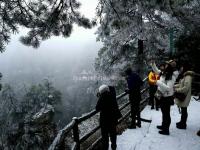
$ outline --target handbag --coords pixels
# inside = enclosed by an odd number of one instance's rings
[[[185,100],[186,96],[186,94],[182,93],[175,92],[174,95],[174,97],[181,101],[182,102]]]

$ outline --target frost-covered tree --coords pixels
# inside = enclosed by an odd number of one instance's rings
[[[143,60],[151,58],[158,59],[156,58],[161,57],[169,52],[169,34],[172,29],[176,32],[175,34],[175,38],[178,38],[181,33],[188,29],[190,29],[189,31],[196,26],[199,26],[199,9],[200,4],[198,0],[141,0],[143,1],[135,0],[101,0],[98,7],[97,11],[99,16],[101,25],[98,31],[98,39],[104,43],[104,47],[99,51],[98,57],[96,60],[96,69],[102,72],[107,73],[112,73],[114,69],[116,71],[123,69],[126,66],[135,64],[138,57],[138,40],[143,40],[144,46],[144,55]]]
[[[16,99],[16,94],[11,86],[7,84],[5,84],[1,92],[0,103],[0,128],[1,132],[0,137],[0,149],[5,149],[7,141],[6,137],[7,137],[8,132],[12,131],[16,126],[15,114],[16,114],[19,103],[18,99]]]
[[[55,136],[56,124],[53,120],[53,115],[56,110],[56,105],[61,102],[61,95],[60,91],[56,90],[51,83],[47,80],[42,84],[34,85],[29,88],[26,93],[23,97],[17,97],[17,95],[11,86],[7,84],[3,85],[3,88],[0,95],[0,128],[1,132],[0,137],[0,149],[46,149],[54,137]]]
[[[80,26],[87,28],[91,28],[91,22],[86,18],[79,12],[80,2],[76,0],[1,0],[0,3],[0,52],[3,52],[5,49],[5,44],[9,42],[11,34],[19,32],[19,25],[30,29],[27,36],[21,38],[22,43],[33,46],[34,47],[38,47],[40,42],[53,36],[57,36],[61,35],[65,37],[69,37],[72,31],[73,25],[74,23]]]
[[[53,87],[52,83],[47,80],[45,80],[43,84],[33,85],[30,88],[25,95],[22,102],[21,101],[21,106],[22,112],[26,113],[27,119],[37,112],[42,108],[48,106],[46,105],[50,105],[54,106],[59,103],[61,102],[61,92],[57,90]]]

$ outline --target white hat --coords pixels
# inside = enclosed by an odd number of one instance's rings
[[[99,89],[99,93],[101,94],[107,91],[108,93],[109,91],[109,86],[104,84],[100,86]]]

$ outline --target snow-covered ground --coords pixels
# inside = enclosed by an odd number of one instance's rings
[[[189,107],[188,108],[188,120],[187,125],[188,125],[186,130],[181,130],[176,128],[176,124],[180,119],[180,114],[179,114],[177,106],[175,104],[171,109],[171,116],[172,120],[170,128],[170,134],[169,136],[163,135],[161,135],[157,132],[159,131],[156,127],[156,126],[161,124],[161,111],[151,110],[149,106],[146,107],[143,111],[141,116],[144,118],[148,119],[152,119],[152,123],[146,123],[142,122],[142,128],[132,129],[127,129],[122,135],[118,136],[117,143],[118,147],[117,150],[200,150],[200,138],[196,134],[200,127],[200,102],[198,102],[194,100],[192,100]]]

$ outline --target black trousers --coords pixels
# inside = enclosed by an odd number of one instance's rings
[[[140,103],[137,103],[131,102],[130,107],[131,105],[131,124],[134,125],[136,124],[136,120],[137,118],[137,123],[140,124],[141,124],[140,115]]]
[[[136,124],[136,118],[139,125],[140,123],[141,125],[140,114],[140,104],[141,98],[140,91],[136,92],[131,92],[129,95],[130,104],[131,108],[131,124],[134,125]]]
[[[160,105],[160,100],[155,97],[156,107],[157,111],[161,106]]]
[[[116,150],[117,145],[116,142],[117,136],[116,129],[116,125],[110,125],[108,126],[101,126],[102,142],[102,150],[108,150],[109,148],[109,136],[111,141],[111,146],[112,150]]]
[[[154,100],[155,96],[154,96],[156,92],[157,88],[157,87],[158,86],[150,85],[149,90],[149,97],[150,95],[149,99],[150,97],[149,102],[152,107],[154,107],[155,103],[154,105]],[[157,101],[156,104],[156,108],[158,108],[157,105]]]
[[[171,120],[170,111],[171,105],[173,105],[173,97],[162,97],[160,100],[161,104],[162,120],[162,124],[163,130],[169,130],[170,124],[171,124]]]
[[[180,122],[184,125],[186,125],[187,120],[188,116],[187,107],[181,107],[181,121]]]

